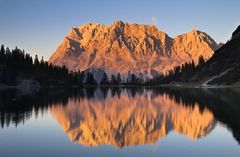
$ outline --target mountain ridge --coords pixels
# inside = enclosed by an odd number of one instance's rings
[[[92,24],[93,23],[84,24],[78,27],[72,28],[64,40],[49,59],[49,63],[57,65],[66,65],[70,70],[77,71],[77,70],[84,71],[94,69],[99,69],[105,71],[108,75],[120,73],[121,75],[126,77],[129,72],[137,74],[140,77],[152,78],[160,73],[165,73],[174,67],[193,60],[197,63],[199,56],[202,56],[207,59],[211,57],[213,53],[218,47],[217,43],[207,34],[198,30],[194,29],[184,34],[179,35],[173,38],[167,35],[167,33],[160,31],[155,25],[135,24],[131,24],[120,21],[116,21],[112,25]]]

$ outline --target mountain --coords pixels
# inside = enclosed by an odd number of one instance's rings
[[[240,82],[240,26],[238,26],[238,27],[232,34],[231,40],[229,41],[216,51],[210,59],[203,65],[202,65],[199,70],[198,68],[196,73],[191,79],[192,81],[196,82],[202,82],[203,85],[214,84],[223,84],[227,85],[232,84],[239,84]]]
[[[239,38],[240,38],[240,24],[237,29],[232,33],[232,38],[231,39],[233,40]]]
[[[90,99],[86,98],[68,100],[67,106],[55,105],[52,107],[51,112],[68,136],[72,142],[88,146],[98,146],[104,144],[108,144],[118,148],[143,144],[154,144],[160,139],[164,138],[169,133],[173,131],[186,136],[193,140],[206,136],[215,128],[216,124],[214,117],[210,111],[206,109],[200,109],[198,105],[185,107],[183,103],[177,102],[166,95],[157,95],[150,91],[143,94],[136,94],[135,97],[130,96],[127,91],[122,91],[118,95],[114,96],[109,92],[104,99],[100,99],[94,98]]]
[[[155,76],[159,73],[164,73],[176,66],[193,60],[196,62],[201,55],[205,58],[210,58],[218,46],[214,40],[210,36],[203,32],[196,30],[195,29],[185,34],[179,35],[174,38],[169,37],[167,34],[157,29],[155,25],[132,24],[124,23],[121,21],[116,21],[111,25],[87,24],[71,29],[68,35],[65,37],[63,41],[50,58],[48,63],[52,63],[55,65],[66,65],[70,70],[91,71],[95,74],[101,71],[105,71],[108,75],[120,73],[124,77],[128,76],[129,72],[134,73],[140,76],[151,78]]]

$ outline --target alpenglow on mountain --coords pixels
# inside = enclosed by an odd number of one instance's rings
[[[174,67],[193,60],[197,63],[198,59],[201,54],[205,59],[210,58],[218,47],[218,45],[210,36],[203,32],[194,29],[186,34],[179,35],[174,38],[169,37],[167,34],[159,30],[155,25],[133,24],[124,23],[121,21],[115,21],[112,25],[90,24],[85,24],[75,28],[72,28],[61,44],[50,58],[48,62],[58,65],[66,65],[70,70],[91,71],[97,76],[98,71],[105,71],[108,75],[120,73],[124,77],[128,76],[128,73],[134,73],[138,76],[151,78],[155,76],[159,73],[164,73],[173,68]]]

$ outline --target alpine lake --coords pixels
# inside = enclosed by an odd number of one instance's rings
[[[43,88],[39,91],[35,93],[27,93],[14,89],[0,90],[0,157],[23,157],[30,156],[34,157],[53,156],[67,156],[75,157],[79,156],[90,157],[96,156],[101,157],[106,157],[110,156],[119,157],[144,157],[167,156],[174,157],[178,156],[187,157],[240,157],[240,89],[236,88],[189,88],[157,87],[153,88],[139,87],[110,88],[106,87],[90,88],[61,88],[57,89],[51,88]]]

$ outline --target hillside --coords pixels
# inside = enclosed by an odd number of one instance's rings
[[[240,78],[240,25],[233,33],[230,41],[229,41],[218,50],[214,53],[214,54],[205,64],[200,67],[192,78],[191,81],[196,81],[201,82],[205,85],[210,84],[227,84],[225,85],[234,84],[239,84]]]

